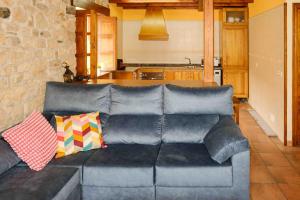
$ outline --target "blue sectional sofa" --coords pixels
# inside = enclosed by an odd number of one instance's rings
[[[84,152],[58,159],[53,159],[46,168],[39,172],[33,172],[23,163],[19,159],[4,141],[0,141],[0,199],[21,200],[63,200],[67,199],[102,200],[211,200],[217,199],[227,200],[249,200],[249,144],[232,118],[232,87],[196,88],[185,88],[172,85],[161,85],[145,87],[125,87],[114,85],[89,85],[48,82],[46,91],[44,109],[44,115],[55,128],[54,115],[69,115],[88,112],[99,111],[103,128],[104,139],[109,148]]]

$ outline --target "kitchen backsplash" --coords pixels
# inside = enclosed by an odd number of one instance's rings
[[[203,26],[203,21],[197,21],[187,20],[183,21],[167,20],[166,22],[169,35],[169,41],[142,41],[138,40],[138,36],[141,26],[142,21],[138,20],[123,20],[123,38],[122,49],[123,59],[125,63],[184,63],[188,62],[184,57],[190,57],[193,63],[201,63],[201,59],[204,57]],[[219,22],[215,22],[215,57],[219,57]]]

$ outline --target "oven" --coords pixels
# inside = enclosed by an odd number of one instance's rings
[[[140,80],[164,80],[164,73],[162,72],[141,72],[139,75]]]

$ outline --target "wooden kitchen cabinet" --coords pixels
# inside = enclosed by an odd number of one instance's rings
[[[182,70],[178,69],[174,69],[170,70],[164,70],[164,80],[203,80],[203,70],[195,69]]]
[[[238,98],[248,98],[249,94],[249,85],[248,81],[249,69],[249,45],[248,22],[248,8],[227,8],[222,10],[221,19],[221,33],[220,35],[222,64],[223,70],[223,85],[232,85],[234,90],[234,96]]]
[[[137,77],[136,72],[120,71],[114,71],[112,72],[111,73],[111,78],[114,79],[132,80],[136,80]]]
[[[234,88],[234,96],[240,98],[248,98],[248,70],[246,69],[224,69],[223,72],[223,85],[232,85]]]

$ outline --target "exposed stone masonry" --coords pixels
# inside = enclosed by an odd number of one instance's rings
[[[45,90],[45,83],[48,81],[62,81],[62,75],[64,70],[61,66],[62,61],[66,61],[71,65],[73,70],[76,63],[75,56],[76,49],[75,36],[75,16],[66,14],[66,7],[71,5],[69,0],[0,0],[0,7],[6,7],[10,9],[11,14],[9,18],[0,18],[0,131],[9,127],[19,122],[35,110],[42,110]]]

